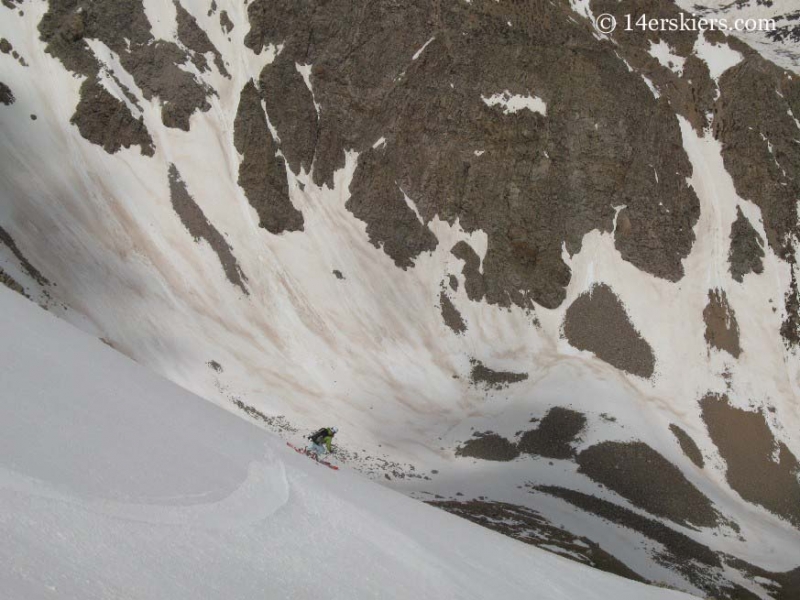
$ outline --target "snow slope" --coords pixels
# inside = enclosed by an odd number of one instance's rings
[[[730,25],[732,33],[756,49],[769,60],[784,68],[800,74],[800,13],[796,0],[707,0],[701,3],[697,3],[690,0],[677,0],[676,4],[686,11],[703,17],[726,20]],[[738,19],[741,30],[733,30]]]
[[[578,473],[573,462],[522,458],[505,466],[457,458],[453,450],[476,431],[495,431],[509,438],[554,406],[570,405],[591,420],[579,450],[605,440],[643,439],[671,461],[744,532],[680,529],[690,537],[764,567],[782,570],[800,565],[800,533],[776,516],[739,498],[726,483],[723,462],[706,431],[697,400],[708,392],[727,392],[738,407],[772,407],[775,437],[800,456],[799,357],[783,347],[779,334],[783,313],[772,308],[789,287],[791,269],[766,247],[765,271],[736,286],[728,273],[728,233],[740,207],[764,238],[764,223],[758,207],[738,197],[715,140],[682,125],[683,143],[695,171],[691,182],[702,204],[696,244],[684,263],[686,277],[678,284],[650,276],[622,259],[609,232],[586,234],[579,253],[563,256],[573,273],[564,303],[558,309],[506,309],[468,300],[462,262],[449,251],[461,239],[485,257],[488,235],[434,218],[428,225],[440,244],[405,271],[369,242],[366,226],[345,208],[359,156],[351,151],[332,188],[315,186],[308,173],[287,173],[291,203],[304,214],[305,231],[272,235],[258,227],[258,217],[236,182],[240,157],[231,138],[241,88],[275,58],[275,49],[256,55],[242,43],[250,27],[244,5],[219,0],[236,27],[226,35],[201,0],[182,1],[227,61],[230,81],[214,68],[196,77],[214,88],[210,111],[192,115],[190,132],[163,127],[158,99],[146,100],[110,50],[99,40],[86,40],[96,57],[128,85],[155,140],[155,156],[147,158],[136,147],[111,154],[85,140],[70,122],[82,82],[45,51],[37,27],[48,3],[28,0],[19,12],[1,8],[0,33],[26,59],[28,68],[2,55],[2,77],[18,100],[0,111],[0,223],[12,234],[23,254],[56,285],[48,290],[52,311],[186,389],[229,409],[234,398],[306,430],[333,422],[342,428],[341,448],[431,472],[431,479],[386,482],[409,493],[501,500],[531,506],[574,533],[588,535],[642,576],[679,585],[683,579],[649,556],[647,542],[561,501],[517,490],[524,481],[572,487],[630,507],[623,499]],[[43,385],[39,373],[70,376],[77,404],[51,401],[68,383],[55,378],[49,395],[21,387],[3,403],[1,460],[38,484],[13,478],[13,492],[3,492],[3,516],[25,514],[43,528],[56,505],[68,530],[28,529],[24,519],[3,521],[4,531],[30,551],[2,564],[19,583],[47,551],[70,560],[47,570],[55,579],[108,560],[116,566],[88,571],[111,577],[96,595],[141,583],[140,571],[169,573],[151,584],[195,593],[210,565],[219,565],[219,575],[263,591],[280,570],[258,558],[288,547],[296,557],[305,538],[287,532],[320,527],[330,513],[312,492],[311,474],[331,483],[341,528],[369,540],[404,532],[391,548],[378,548],[378,541],[330,550],[342,560],[376,554],[403,566],[405,577],[312,552],[307,561],[321,578],[369,571],[377,590],[396,579],[426,597],[426,578],[413,575],[423,552],[452,557],[450,543],[411,535],[408,520],[434,519],[462,532],[466,526],[341,473],[335,480],[254,429],[137,368],[127,388],[118,382],[134,368],[99,344],[72,332],[63,352],[34,337],[50,365],[24,380],[25,347],[4,348],[3,387]],[[631,376],[568,344],[561,331],[568,305],[598,282],[612,286],[657,357],[657,373],[649,380]],[[545,569],[511,556],[535,554],[467,528],[475,546],[469,569],[447,561],[443,595],[468,594],[455,582],[486,560],[488,581],[499,586],[536,582]],[[229,282],[209,244],[195,241],[170,204],[169,165],[174,163],[197,205],[228,241],[248,281],[249,297]],[[742,325],[742,360],[710,349],[703,335],[703,310],[710,287],[725,289]],[[493,369],[527,373],[527,381],[503,390],[485,389],[469,381],[472,357]],[[177,30],[172,2],[146,2],[154,35],[172,41]],[[702,471],[690,464],[667,427],[676,422],[693,435],[710,466]],[[439,305],[443,288],[463,317],[468,330],[457,335],[444,323]],[[22,308],[1,289],[8,310],[0,312],[12,339],[20,337]],[[32,292],[38,288],[1,244],[0,266]],[[416,517],[383,522],[382,502],[396,504]],[[94,382],[87,373],[89,359],[108,377]],[[503,591],[468,580],[467,591]],[[75,537],[77,531],[93,531],[97,545]],[[303,502],[282,505],[282,498],[296,496]],[[444,288],[452,276],[459,289]]]
[[[511,598],[537,591],[537,598],[590,600],[594,598],[643,599],[688,598],[682,593],[652,588],[591,569],[512,540],[378,486],[345,469],[334,473],[287,449],[279,439],[159,377],[9,291],[0,288],[0,540],[0,596],[11,599],[88,598]]]

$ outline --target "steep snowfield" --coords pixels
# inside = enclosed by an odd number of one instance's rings
[[[371,483],[346,469],[333,473],[286,448],[279,439],[160,378],[5,289],[0,289],[0,552],[0,596],[11,599],[90,598],[502,598],[530,596],[552,599],[685,599],[685,594],[652,588],[600,572],[509,539]]]
[[[796,0],[738,0],[734,2],[727,0],[707,0],[700,4],[687,0],[677,0],[676,4],[687,11],[702,17],[726,20],[732,30],[737,26],[743,30],[732,33],[755,48],[767,58],[784,68],[800,73],[800,14]]]
[[[245,13],[228,8],[236,25],[228,40],[197,3],[186,3],[230,62],[231,81],[212,73],[203,74],[218,90],[209,112],[194,114],[190,133],[162,126],[157,102],[138,97],[148,129],[157,134],[155,158],[143,157],[135,147],[111,154],[83,139],[69,120],[78,99],[80,81],[45,53],[36,28],[47,3],[26,1],[24,15],[6,11],[0,30],[30,66],[5,61],[3,76],[18,100],[0,112],[3,199],[0,216],[25,256],[52,281],[50,309],[184,387],[229,407],[232,395],[271,414],[283,414],[303,427],[337,420],[375,450],[379,441],[397,451],[412,451],[408,442],[434,440],[468,416],[493,415],[504,407],[505,392],[495,393],[469,385],[470,358],[477,358],[491,368],[529,373],[526,392],[532,409],[542,413],[548,406],[533,393],[536,382],[561,361],[576,364],[590,379],[597,372],[610,373],[624,388],[636,390],[629,408],[660,406],[682,422],[699,394],[726,387],[720,375],[727,368],[737,371],[732,385],[743,387],[741,401],[771,402],[778,406],[787,432],[800,426],[800,413],[795,402],[795,360],[785,352],[775,332],[784,314],[773,311],[766,299],[778,300],[789,281],[789,269],[767,248],[767,272],[748,276],[746,289],[732,287],[727,268],[727,232],[739,204],[763,235],[759,209],[737,198],[714,142],[684,128],[684,143],[698,173],[692,183],[705,209],[695,228],[698,244],[684,262],[688,277],[676,285],[642,272],[620,257],[609,234],[588,233],[579,254],[564,256],[573,273],[566,300],[555,310],[537,308],[535,314],[468,301],[461,262],[448,251],[458,240],[467,240],[481,257],[486,253],[486,236],[434,219],[429,225],[440,242],[435,252],[419,256],[413,269],[400,270],[368,241],[365,225],[344,208],[358,156],[351,152],[332,189],[316,187],[305,173],[289,176],[291,201],[305,215],[305,230],[276,236],[257,227],[257,217],[235,181],[239,158],[230,136],[240,88],[273,58],[268,51],[257,57],[240,42],[248,29]],[[609,282],[656,355],[656,377],[649,381],[627,376],[589,354],[568,346],[560,331],[569,302],[598,282]],[[248,280],[249,297],[227,280],[216,255],[205,241],[195,242],[169,203],[168,163],[175,164],[204,215],[225,237]],[[741,327],[746,358],[759,363],[748,369],[707,348],[703,335],[702,313],[710,286],[727,286],[733,309],[755,327]],[[459,281],[459,290],[449,293],[468,327],[458,336],[444,324],[438,305],[440,292],[450,274]],[[4,246],[0,246],[0,266],[31,289],[38,288]],[[101,42],[88,41],[98,58],[122,78],[125,73]],[[162,20],[169,17],[168,3],[152,3]],[[799,455],[798,441],[779,431],[782,440]],[[213,359],[224,368],[219,374],[206,366]]]
[[[453,450],[477,431],[491,430],[511,439],[554,406],[569,406],[586,414],[590,424],[576,450],[604,441],[643,439],[680,469],[742,532],[672,526],[702,543],[773,570],[788,570],[800,564],[800,533],[774,514],[742,500],[725,482],[725,466],[701,419],[698,399],[708,392],[728,392],[736,407],[774,407],[771,424],[777,438],[800,456],[797,356],[785,349],[778,334],[791,270],[767,247],[763,274],[747,274],[744,286],[732,282],[727,265],[730,227],[739,206],[764,238],[766,233],[758,207],[739,198],[710,132],[702,136],[681,121],[684,146],[695,171],[690,182],[702,203],[696,243],[684,263],[686,275],[678,284],[651,276],[621,258],[610,233],[590,232],[575,255],[563,254],[573,274],[561,307],[530,312],[469,301],[461,262],[449,250],[463,239],[483,258],[488,236],[435,219],[428,224],[440,244],[405,271],[367,240],[366,226],[344,207],[359,157],[351,151],[332,188],[316,186],[307,173],[287,173],[291,203],[304,214],[304,231],[272,235],[262,228],[236,180],[241,158],[231,138],[241,88],[275,57],[276,48],[256,55],[242,44],[249,27],[243,5],[222,1],[235,28],[226,35],[203,1],[183,1],[226,60],[230,81],[214,68],[196,76],[216,89],[210,112],[193,114],[189,132],[163,127],[158,100],[147,100],[102,41],[86,40],[96,57],[130,88],[155,143],[155,157],[144,157],[136,147],[111,154],[85,140],[70,122],[82,82],[45,51],[36,27],[48,4],[27,0],[21,12],[1,9],[0,31],[30,66],[2,57],[2,79],[15,93],[16,103],[0,109],[0,219],[25,255],[55,285],[37,296],[50,310],[184,388],[231,410],[235,399],[302,429],[339,424],[341,449],[431,475],[429,479],[394,479],[387,484],[422,498],[463,493],[465,501],[482,496],[535,508],[573,533],[589,536],[643,577],[696,589],[652,556],[653,542],[552,497],[517,488],[524,482],[572,487],[646,513],[578,472],[574,461],[522,458],[504,465],[457,458]],[[101,597],[134,590],[141,596],[221,597],[232,589],[256,596],[291,581],[300,597],[319,596],[327,582],[341,583],[365,572],[363,596],[501,597],[552,584],[551,598],[612,597],[612,585],[647,598],[645,589],[569,565],[363,482],[347,471],[332,474],[285,450],[281,442],[150,374],[0,290],[4,331],[2,396],[3,526],[2,573],[28,598],[27,586],[52,586],[70,596]],[[656,356],[656,374],[648,380],[627,374],[564,340],[562,328],[568,305],[598,282],[611,285]],[[246,278],[249,296],[229,282],[211,246],[194,240],[170,203],[169,165],[174,163],[196,203],[229,244]],[[741,324],[742,359],[710,349],[704,337],[703,313],[709,288],[723,287]],[[491,391],[469,381],[473,358],[496,370],[527,373],[527,381]],[[145,3],[156,37],[175,39],[173,3]],[[704,470],[693,467],[667,427],[673,422],[690,432],[708,461]],[[459,336],[446,326],[438,304],[444,288],[468,326]],[[1,244],[0,267],[33,291],[39,287]],[[306,547],[314,532],[327,527],[335,534],[328,549]],[[130,102],[109,78],[103,82],[120,101]],[[445,288],[452,275],[459,290]],[[766,597],[752,580],[745,585]]]

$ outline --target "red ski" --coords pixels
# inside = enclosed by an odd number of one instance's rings
[[[319,464],[324,465],[334,470],[338,470],[339,467],[328,462],[315,457],[315,456],[310,454],[304,449],[299,448],[288,442],[287,441],[287,446],[293,449],[297,452],[315,460]]]

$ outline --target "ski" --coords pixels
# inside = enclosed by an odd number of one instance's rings
[[[305,449],[299,448],[288,442],[287,441],[287,446],[293,449],[297,452],[306,456],[310,458],[319,464],[324,465],[328,467],[333,470],[338,470],[339,468],[338,466],[334,465],[327,461],[315,458],[309,454]]]

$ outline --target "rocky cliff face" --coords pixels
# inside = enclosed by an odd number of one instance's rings
[[[665,0],[478,0],[375,2],[254,0],[250,3],[52,0],[39,3],[4,0],[0,25],[0,156],[0,280],[183,385],[287,435],[328,422],[341,423],[341,458],[384,482],[504,533],[615,572],[721,598],[796,597],[800,539],[794,502],[800,492],[797,392],[800,330],[797,261],[800,178],[800,89],[792,13],[776,0],[696,8],[702,16],[773,15],[779,24],[771,37],[717,32],[625,30],[626,20],[686,18],[693,7]],[[611,14],[620,26],[612,33],[600,31],[593,16]]]

